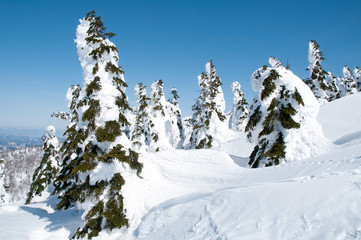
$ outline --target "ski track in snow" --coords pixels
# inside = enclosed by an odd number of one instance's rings
[[[337,114],[338,110],[361,102],[361,93],[322,105],[319,119],[325,134],[335,145],[332,151],[322,155],[269,168],[251,169],[246,166],[251,145],[242,139],[238,141],[234,139],[230,140],[223,150],[170,150],[154,153],[143,153],[140,160],[145,164],[141,179],[129,175],[123,188],[124,200],[131,227],[128,231],[116,230],[111,233],[102,233],[97,239],[145,239],[149,240],[170,239],[250,240],[259,239],[361,239],[361,153],[361,111],[349,113]],[[3,205],[0,209],[0,239],[69,239],[80,224],[82,211],[73,208],[60,212],[52,210],[56,204],[56,198],[45,196],[36,200],[33,204],[25,205],[21,202]],[[340,125],[344,119],[347,124]]]

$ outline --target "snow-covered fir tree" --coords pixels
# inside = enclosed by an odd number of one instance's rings
[[[147,97],[146,88],[142,83],[138,83],[135,88],[135,93],[137,100],[137,105],[134,112],[135,114],[135,122],[132,130],[131,137],[134,149],[137,150],[145,149],[145,147],[149,144],[150,138],[150,132],[149,125],[150,121],[149,116],[149,98]]]
[[[164,142],[165,138],[165,130],[162,121],[165,117],[165,108],[166,102],[163,89],[163,80],[159,80],[152,83],[151,87],[150,98],[149,107],[150,105],[150,122],[149,120],[150,131],[149,150],[152,151],[158,151],[170,148],[170,145],[168,141]]]
[[[356,83],[356,88],[358,92],[361,92],[361,70],[357,67],[356,66],[353,72],[354,74],[355,85]]]
[[[248,111],[247,106],[248,104],[241,89],[241,86],[239,82],[236,81],[232,83],[231,87],[233,94],[233,109],[231,115],[229,124],[231,129],[235,131],[244,131],[248,118]]]
[[[40,164],[36,169],[33,175],[32,180],[25,204],[30,204],[32,200],[36,196],[41,196],[44,190],[49,188],[49,192],[53,192],[54,188],[53,189],[54,180],[56,179],[60,169],[59,143],[58,139],[55,136],[55,126],[48,126],[46,129],[46,133],[43,137],[44,142],[43,149],[44,153]]]
[[[302,159],[312,156],[319,153],[320,149],[324,150],[329,148],[330,144],[327,139],[323,136],[322,129],[316,119],[319,109],[319,105],[316,99],[308,87],[296,76],[289,70],[282,66],[280,62],[275,58],[270,58],[269,62],[272,67],[265,66],[257,70],[253,73],[251,83],[254,90],[259,92],[252,104],[250,108],[250,115],[246,130],[248,133],[248,138],[257,144],[250,156],[249,165],[254,168],[259,167],[277,165],[283,162]]]
[[[221,80],[216,73],[215,68],[211,60],[206,65],[206,72],[198,76],[198,82],[200,89],[200,95],[192,108],[193,112],[192,120],[193,128],[187,148],[192,148],[199,149],[217,147],[221,146],[224,140],[221,133],[228,129],[228,126],[224,112],[225,108],[225,104],[223,92],[221,86],[222,85]]]
[[[343,71],[343,76],[344,76],[341,80],[339,85],[341,98],[342,97],[357,93],[356,83],[353,75],[351,71],[348,67],[349,66],[344,66]]]
[[[329,96],[327,94],[329,86],[328,85],[326,79],[327,72],[326,72],[322,69],[321,64],[322,60],[324,60],[323,55],[323,54],[319,49],[319,45],[313,40],[312,39],[309,43],[308,58],[309,65],[306,70],[310,70],[310,77],[307,79],[305,79],[305,82],[310,88],[316,97],[319,101],[323,101],[328,100]]]
[[[151,88],[149,105],[150,109],[150,120],[149,125],[151,138],[150,138],[148,151],[158,151],[177,147],[181,139],[181,134],[178,127],[177,123],[178,121],[177,116],[173,113],[174,105],[166,101],[164,94],[163,87],[163,80],[159,80],[152,83]]]
[[[83,71],[84,82],[82,88],[76,87],[68,91],[68,95],[72,95],[70,104],[72,111],[71,115],[72,119],[66,131],[67,138],[62,149],[63,158],[63,166],[56,181],[56,187],[55,192],[59,194],[60,201],[57,206],[58,210],[66,209],[75,205],[85,210],[83,216],[83,225],[77,229],[73,238],[91,238],[97,236],[103,230],[120,229],[129,225],[125,212],[122,193],[122,187],[125,183],[124,174],[140,174],[143,165],[138,161],[138,154],[131,149],[131,142],[120,129],[130,124],[125,116],[126,112],[130,109],[125,91],[127,85],[124,80],[123,71],[118,65],[118,49],[109,39],[115,34],[105,32],[105,28],[100,17],[95,16],[95,11],[90,11],[77,27],[76,41],[79,58]]]
[[[4,203],[8,201],[9,197],[8,195],[7,188],[5,185],[5,161],[2,159],[0,159],[0,206]]]
[[[328,85],[329,87],[327,92],[328,100],[328,101],[332,101],[336,99],[340,98],[340,92],[339,85],[337,79],[331,71],[329,71],[327,77],[328,81]]]
[[[180,139],[180,140],[177,147],[181,149],[185,138],[184,133],[183,123],[182,119],[181,112],[178,102],[178,98],[180,98],[178,94],[178,92],[176,88],[172,88],[171,91],[172,98],[167,101],[171,104],[169,105],[168,103],[170,115],[173,119],[175,118],[177,119],[177,123]],[[172,143],[175,145],[176,143],[177,142]]]

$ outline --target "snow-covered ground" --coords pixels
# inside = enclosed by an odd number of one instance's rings
[[[247,158],[253,147],[241,136],[228,142],[222,150],[170,150],[154,153],[143,153],[140,160],[145,164],[142,174],[143,180],[131,175],[126,176],[126,183],[123,188],[124,201],[131,227],[125,234],[118,229],[110,234],[102,233],[97,239],[193,239],[357,239],[361,238],[361,108],[361,93],[322,105],[318,119],[326,136],[335,144],[332,151],[323,155],[274,167],[255,169],[246,168]],[[82,212],[76,209],[58,212],[52,208],[56,202],[53,196],[45,201],[46,197],[30,205],[24,205],[20,202],[0,207],[0,239],[69,239],[80,224]]]

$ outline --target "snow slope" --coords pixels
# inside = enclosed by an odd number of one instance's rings
[[[289,239],[361,239],[361,153],[361,130],[357,123],[361,118],[361,108],[354,108],[354,103],[360,100],[361,95],[357,94],[321,106],[319,118],[325,135],[337,144],[335,148],[327,154],[274,167],[255,169],[244,167],[248,154],[247,150],[253,147],[235,139],[228,143],[227,147],[221,150],[171,150],[154,153],[144,153],[141,157],[144,167],[142,174],[143,179],[139,179],[129,174],[123,187],[124,201],[131,227],[128,231],[117,230],[110,233],[102,233],[97,239],[167,239]],[[0,207],[0,239],[69,239],[79,224],[82,212],[75,209],[59,212],[53,211],[51,207],[55,205],[54,198],[47,199],[45,195],[43,201],[25,206],[20,203]],[[345,120],[348,124],[339,124]],[[351,111],[343,111],[346,107]],[[352,139],[346,138],[352,134]]]
[[[361,135],[361,93],[357,93],[352,95],[346,96],[321,106],[320,111],[318,116],[318,120],[321,124],[323,129],[324,135],[336,144],[342,144],[352,140],[352,139],[357,138]]]

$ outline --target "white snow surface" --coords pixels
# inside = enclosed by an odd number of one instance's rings
[[[172,239],[228,239],[232,240],[275,239],[361,239],[361,142],[361,134],[360,130],[361,108],[354,105],[361,101],[361,94],[355,94],[321,106],[319,120],[326,136],[338,144],[330,152],[319,156],[268,168],[251,169],[245,166],[252,146],[236,138],[228,142],[228,148],[213,150],[170,150],[154,153],[142,153],[140,160],[144,165],[141,179],[128,172],[124,173],[126,183],[123,188],[124,202],[131,227],[127,230],[115,230],[110,233],[101,233],[96,239],[145,239],[149,240]],[[0,239],[69,239],[81,222],[82,211],[75,208],[60,212],[53,210],[57,199],[45,196],[40,201],[29,205],[24,205],[20,202],[13,204],[6,204],[0,208]]]
[[[346,96],[323,105],[320,109],[317,119],[321,123],[323,131],[326,137],[332,141],[336,144],[343,144],[355,140],[359,138],[361,134],[361,109],[360,105],[361,101],[361,93],[357,93],[352,95]],[[334,113],[337,109],[337,114]]]

